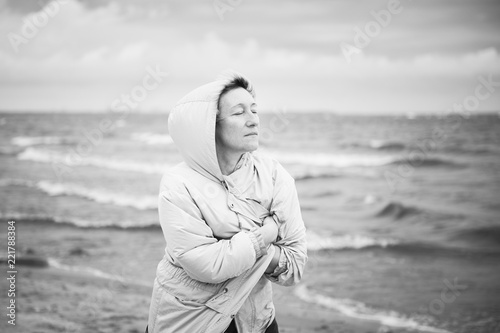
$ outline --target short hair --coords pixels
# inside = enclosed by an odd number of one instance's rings
[[[217,103],[217,112],[216,116],[220,116],[220,102],[223,96],[224,95],[230,91],[238,88],[242,88],[249,92],[252,96],[254,99],[255,97],[255,93],[254,89],[252,85],[247,79],[240,75],[236,74],[224,87],[219,95]]]

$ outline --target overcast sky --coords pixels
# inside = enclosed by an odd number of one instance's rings
[[[261,110],[281,108],[300,111],[330,110],[339,113],[374,113],[441,112],[475,94],[479,76],[500,83],[500,1],[469,0],[403,0],[397,5],[388,1],[327,1],[204,0],[200,1],[132,0],[62,0],[58,1],[0,0],[0,110],[47,111],[108,111],[114,100],[142,85],[148,66],[169,73],[135,108],[146,111],[165,111],[190,90],[217,77],[221,71],[230,68],[247,75],[254,83],[257,93],[257,101]],[[478,111],[500,111],[500,85],[476,107]],[[380,24],[375,21],[374,13],[378,13]]]

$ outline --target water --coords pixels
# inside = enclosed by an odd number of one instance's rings
[[[261,147],[258,153],[275,156],[295,178],[305,223],[308,228],[310,259],[303,283],[293,291],[302,302],[313,302],[349,316],[367,320],[374,320],[387,327],[433,332],[494,332],[500,330],[500,266],[500,118],[496,115],[474,116],[468,119],[430,117],[354,117],[315,113],[311,114],[262,114],[261,119]],[[3,219],[12,218],[26,221],[31,225],[70,230],[57,236],[72,241],[68,235],[103,227],[127,228],[119,232],[160,235],[156,207],[157,190],[162,171],[182,160],[167,132],[167,115],[130,115],[120,120],[111,114],[1,114],[0,119],[1,136],[0,153],[0,213]],[[88,270],[113,276],[118,268],[104,261],[87,260]],[[60,260],[59,267],[82,266],[61,255],[53,248],[52,256]],[[110,241],[116,252],[126,245]],[[137,278],[148,279],[150,275],[136,271]],[[106,120],[111,129],[105,132],[100,127]],[[153,245],[161,248],[161,241],[147,247],[153,252]],[[93,244],[105,251],[105,243]]]

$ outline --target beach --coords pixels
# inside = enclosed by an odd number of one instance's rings
[[[490,333],[500,331],[500,285],[498,281],[500,252],[500,135],[500,118],[495,114],[472,116],[468,119],[450,121],[436,116],[340,116],[328,113],[293,114],[270,113],[261,115],[262,142],[257,153],[276,158],[294,178],[307,231],[309,259],[301,283],[292,287],[273,286],[277,320],[282,332],[373,332]],[[159,182],[164,171],[183,160],[167,132],[167,114],[131,114],[121,118],[113,114],[0,113],[0,203],[1,231],[0,248],[8,249],[8,221],[15,221],[15,275],[16,326],[8,324],[9,317],[2,315],[1,332],[144,332],[156,267],[164,253],[165,243],[158,219],[157,200]],[[3,295],[10,287],[6,251],[0,255],[4,263],[0,283]],[[108,119],[112,125],[104,134],[98,125]],[[3,310],[13,297],[1,297]]]
[[[51,268],[42,269],[24,268],[19,284],[20,291],[24,304],[20,304],[16,327],[1,324],[2,332],[125,332],[136,333],[143,332],[147,321],[147,308],[149,304],[151,288],[135,284],[122,284],[115,286],[108,280],[99,277],[85,276],[72,272]],[[379,332],[379,326],[375,323],[364,323],[337,315],[333,315],[325,309],[304,307],[297,304],[290,304],[284,299],[276,303],[277,311],[277,320],[280,326],[280,332],[288,333],[297,332]],[[280,289],[277,293],[284,293]]]
[[[136,333],[144,332],[147,322],[148,312],[156,264],[162,252],[145,254],[135,250],[141,248],[140,243],[147,241],[154,244],[162,243],[162,235],[154,230],[137,230],[133,233],[125,230],[109,229],[98,229],[78,230],[78,237],[72,232],[73,226],[50,225],[46,223],[42,234],[37,227],[44,221],[25,221],[21,220],[16,222],[19,234],[23,236],[20,242],[17,270],[16,291],[16,326],[10,325],[3,321],[0,325],[2,332],[122,332]],[[376,321],[360,321],[334,313],[318,305],[306,305],[296,299],[290,291],[293,288],[274,286],[274,294],[277,320],[280,326],[280,332],[367,332],[400,332],[396,330],[384,330]],[[128,267],[117,274],[107,274],[95,269],[88,269],[87,262],[100,260]],[[73,244],[66,248],[68,261],[74,262],[71,266],[50,260],[49,254],[54,252],[61,238]],[[98,247],[107,248],[107,258],[100,258],[93,253]],[[121,252],[122,247],[117,244],[135,244],[134,251]],[[5,291],[8,287],[7,280],[1,279],[0,288]],[[129,268],[134,262],[141,262],[141,267]],[[104,244],[103,239],[111,241]]]

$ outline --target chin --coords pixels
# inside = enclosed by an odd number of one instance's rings
[[[259,144],[257,143],[253,144],[250,144],[245,147],[245,151],[247,152],[251,152],[257,150],[259,146]]]

